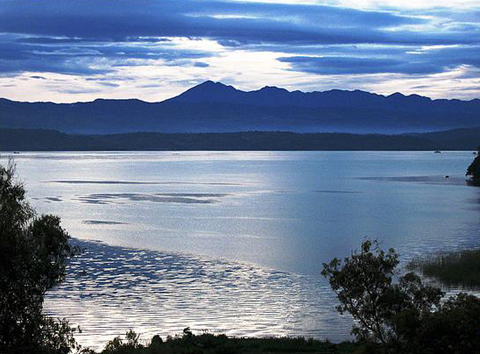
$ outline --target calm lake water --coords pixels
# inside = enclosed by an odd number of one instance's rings
[[[335,297],[319,274],[322,262],[347,255],[361,243],[365,236],[379,239],[384,247],[393,247],[401,253],[403,262],[413,257],[439,251],[460,249],[480,245],[480,189],[466,186],[464,172],[474,156],[468,152],[282,152],[66,152],[62,153],[23,153],[15,156],[18,172],[25,183],[30,201],[40,212],[59,214],[65,227],[86,252],[72,262],[66,282],[48,295],[45,307],[47,313],[69,319],[85,331],[77,337],[82,344],[99,347],[114,336],[133,328],[147,338],[154,334],[179,334],[184,327],[241,336],[286,335],[302,335],[339,340],[349,338],[350,318],[338,316],[334,309]]]

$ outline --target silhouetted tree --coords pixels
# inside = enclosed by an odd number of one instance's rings
[[[131,353],[135,351],[135,349],[143,349],[144,347],[139,341],[140,335],[132,330],[128,330],[125,335],[125,340],[118,336],[113,339],[114,340],[109,341],[102,352],[104,354],[126,354]],[[154,343],[153,339],[151,343]]]
[[[479,154],[470,165],[467,170],[466,175],[467,176],[471,176],[473,184],[478,185],[480,185],[480,156]],[[479,153],[480,155],[480,147],[479,149]]]
[[[413,342],[411,346],[418,348],[423,348],[421,354],[435,354],[439,353],[454,354],[466,354],[473,353],[478,354],[480,346],[480,300],[475,296],[462,293],[456,296],[452,296],[443,303],[439,311],[431,312],[424,320],[418,332],[415,336],[411,336]]]
[[[474,296],[462,294],[450,298],[442,305],[441,300],[444,293],[438,288],[425,285],[415,273],[409,273],[399,278],[398,282],[393,282],[395,269],[399,262],[397,253],[391,248],[386,252],[380,249],[376,241],[365,240],[362,245],[360,251],[356,251],[342,261],[335,258],[328,264],[324,264],[322,273],[329,281],[332,288],[337,294],[340,304],[336,309],[341,313],[349,312],[356,321],[352,331],[361,342],[377,344],[384,353],[445,353],[479,354],[480,342],[479,320],[480,316],[480,300]]]
[[[75,249],[69,243],[69,235],[60,225],[60,218],[50,215],[38,216],[25,199],[25,189],[16,177],[14,165],[10,162],[7,167],[0,165],[0,348],[7,353],[67,353],[76,346],[73,336],[74,331],[65,320],[54,320],[43,315],[42,311],[44,296],[47,291],[62,281],[65,275],[66,261],[75,254]]]

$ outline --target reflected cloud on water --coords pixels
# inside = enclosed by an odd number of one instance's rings
[[[378,181],[397,182],[411,182],[429,184],[454,185],[461,185],[463,186],[468,185],[467,181],[465,177],[459,176],[454,176],[447,175],[443,176],[412,176],[390,177],[362,177],[357,179],[362,180]]]
[[[181,203],[212,204],[218,202],[218,200],[213,198],[221,198],[227,196],[227,194],[216,194],[194,193],[154,193],[150,194],[142,193],[143,194],[135,193],[100,193],[98,194],[90,194],[86,196],[78,197],[78,200],[84,203],[98,204],[117,203],[123,203],[126,201],[132,201],[137,202],[145,201],[159,203]]]
[[[183,181],[138,181],[104,180],[55,180],[53,181],[47,181],[48,183],[69,184],[97,184],[104,185],[102,184],[121,185],[183,185],[207,185],[232,186],[240,186],[243,184],[237,183],[215,182],[205,182]]]
[[[128,225],[128,223],[115,221],[101,220],[85,220],[81,223],[88,225]]]

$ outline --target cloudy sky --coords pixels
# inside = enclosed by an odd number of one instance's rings
[[[266,85],[283,87],[292,90],[360,89],[385,94],[398,91],[407,94],[416,93],[436,98],[452,98],[471,99],[480,97],[480,3],[476,0],[388,0],[384,1],[368,0],[243,1],[209,0],[50,0],[42,1],[0,0],[0,97],[24,101],[46,101],[65,102],[86,101],[98,98],[137,98],[147,101],[161,101],[208,79],[229,84],[244,90],[258,89]]]

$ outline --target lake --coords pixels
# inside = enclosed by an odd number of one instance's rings
[[[413,257],[441,251],[461,249],[480,245],[480,190],[466,185],[464,172],[474,157],[471,152],[280,152],[37,152],[14,155],[18,172],[28,191],[28,199],[39,212],[58,214],[64,226],[85,252],[71,263],[67,280],[58,288],[48,293],[45,308],[46,313],[59,317],[67,317],[84,331],[78,338],[80,342],[97,348],[132,327],[146,339],[157,333],[163,336],[178,334],[188,325],[195,331],[205,330],[239,336],[302,335],[337,341],[349,338],[351,320],[334,312],[336,298],[319,274],[323,262],[348,255],[367,237],[379,239],[384,248],[393,247],[401,254],[402,264]],[[9,153],[3,153],[3,163]]]

